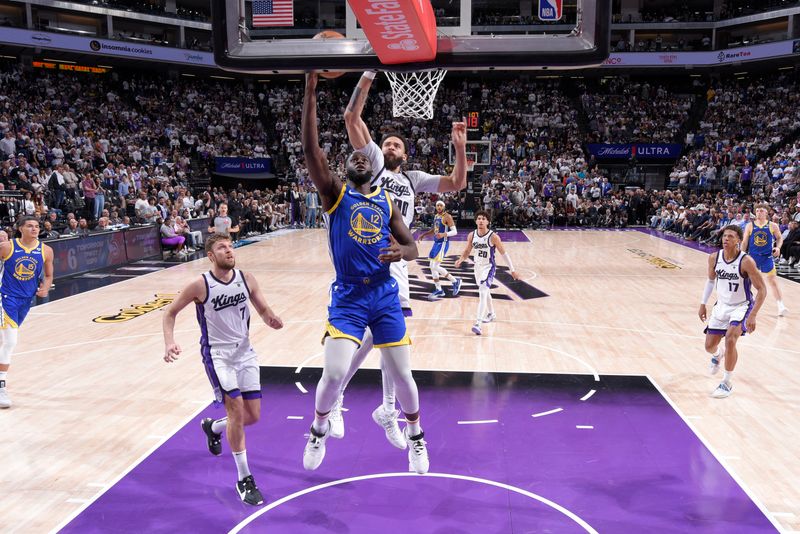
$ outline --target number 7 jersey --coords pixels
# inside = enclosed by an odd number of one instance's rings
[[[237,269],[233,269],[233,276],[230,281],[226,283],[216,278],[210,271],[202,274],[207,288],[207,295],[204,303],[196,303],[197,318],[201,328],[201,346],[211,348],[239,345],[248,340],[249,333],[250,313],[249,305],[250,297],[250,292],[242,272]]]
[[[751,280],[741,271],[741,263],[747,254],[743,252],[739,252],[738,256],[730,262],[725,261],[723,252],[721,249],[717,254],[715,267],[717,302],[729,306],[734,306],[752,301]]]

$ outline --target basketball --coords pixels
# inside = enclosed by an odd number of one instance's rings
[[[343,35],[335,31],[329,30],[325,30],[316,34],[312,39],[341,39],[345,38]],[[342,76],[345,72],[327,72],[319,71],[319,75],[324,78],[329,79],[334,79]]]

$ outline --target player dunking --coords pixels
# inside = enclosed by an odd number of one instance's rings
[[[415,195],[419,192],[445,192],[458,191],[466,187],[466,122],[453,123],[451,132],[456,158],[452,173],[448,176],[435,175],[415,170],[404,171],[403,167],[408,157],[407,141],[403,135],[397,132],[388,133],[380,140],[380,146],[373,141],[368,128],[361,116],[375,72],[365,72],[356,87],[344,114],[345,123],[351,144],[355,150],[368,156],[374,172],[370,185],[379,186],[391,193],[401,213],[404,224],[410,229],[415,213]],[[382,372],[383,403],[373,411],[373,420],[384,429],[390,443],[399,448],[405,448],[406,444],[397,424],[398,412],[395,408],[394,386],[388,373]],[[372,332],[367,328],[360,348],[356,351],[344,382],[341,394],[338,398],[331,413],[331,436],[338,438],[344,437],[344,423],[341,410],[344,390],[373,347]],[[401,260],[390,265],[390,274],[398,284],[400,301],[405,317],[411,316],[409,283],[407,261]],[[383,360],[380,367],[384,371]]]
[[[277,330],[283,327],[282,321],[269,307],[254,276],[235,269],[234,247],[229,236],[220,233],[209,236],[204,247],[212,265],[211,270],[197,278],[184,289],[166,311],[163,321],[165,348],[164,360],[169,363],[177,360],[182,351],[174,338],[174,327],[177,313],[194,301],[201,330],[200,344],[203,363],[214,390],[216,402],[224,402],[226,417],[218,420],[207,418],[200,422],[206,436],[208,449],[215,456],[221,455],[221,432],[227,429],[227,439],[232,451],[238,474],[237,491],[242,501],[251,505],[263,504],[263,498],[249,469],[246,453],[244,427],[256,423],[260,417],[261,386],[258,359],[249,341],[250,301],[266,325]]]
[[[458,269],[474,249],[474,271],[475,281],[479,289],[479,301],[476,321],[471,331],[477,335],[482,335],[481,324],[493,321],[495,316],[491,294],[491,288],[496,268],[496,251],[502,254],[514,279],[518,281],[519,275],[515,270],[509,254],[505,250],[500,236],[489,228],[490,218],[488,212],[480,210],[475,213],[476,231],[470,233],[467,239],[467,246],[455,264]]]
[[[784,316],[788,311],[784,304],[781,291],[777,281],[777,272],[775,267],[774,258],[778,256],[783,242],[783,238],[778,225],[768,219],[767,204],[760,204],[755,207],[756,219],[745,226],[742,244],[742,251],[749,253],[755,261],[760,272],[765,274],[770,292],[774,293],[777,303],[779,316]]]
[[[704,290],[699,313],[700,320],[705,322],[707,318],[706,304],[712,292],[716,286],[717,301],[708,320],[708,325],[706,329],[705,350],[712,355],[710,371],[712,375],[716,374],[719,368],[720,361],[724,359],[725,370],[722,381],[712,394],[713,398],[726,398],[732,393],[731,378],[738,359],[737,344],[738,339],[747,332],[754,333],[756,326],[756,317],[766,297],[767,290],[755,261],[744,252],[739,250],[743,235],[741,228],[736,225],[729,225],[722,230],[722,249],[708,256],[708,280]],[[758,291],[754,300],[751,291],[752,286]],[[720,345],[724,337],[724,344]]]
[[[307,74],[302,117],[302,142],[309,174],[320,195],[327,223],[330,255],[335,268],[336,279],[331,286],[327,325],[324,340],[325,359],[323,373],[316,390],[315,415],[303,456],[304,469],[311,470],[318,468],[325,455],[325,442],[331,431],[329,415],[342,389],[343,383],[354,354],[364,336],[366,328],[371,329],[376,347],[380,348],[387,372],[392,377],[407,424],[403,434],[409,450],[409,468],[419,473],[426,473],[429,467],[428,453],[421,426],[418,391],[411,373],[409,347],[410,343],[398,294],[398,283],[390,276],[389,263],[402,259],[413,260],[417,255],[416,245],[390,193],[381,187],[371,188],[370,183],[373,173],[369,158],[364,153],[354,152],[346,161],[347,181],[345,185],[329,168],[325,153],[319,145],[317,126],[316,73]]]
[[[451,281],[452,296],[457,296],[460,290],[462,280],[452,275],[441,265],[449,249],[449,238],[453,237],[458,233],[451,215],[445,211],[445,202],[438,200],[435,207],[436,211],[432,228],[419,235],[417,241],[421,242],[427,235],[434,235],[434,243],[429,254],[431,274],[436,289],[429,296],[429,300],[435,300],[445,296],[441,283],[441,277]]]
[[[2,284],[0,288],[0,408],[10,408],[12,404],[6,388],[6,381],[11,361],[11,357],[18,341],[18,332],[30,309],[34,295],[41,297],[47,296],[53,280],[53,250],[38,240],[39,232],[39,222],[34,216],[21,216],[16,223],[21,238],[0,242],[0,262],[2,262]]]

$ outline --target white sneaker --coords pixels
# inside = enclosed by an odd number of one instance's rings
[[[403,433],[406,442],[409,448],[408,456],[409,460],[409,470],[421,474],[427,473],[429,469],[429,459],[423,432],[416,436],[412,439],[408,434],[408,428],[406,427]]]
[[[309,433],[309,437],[303,453],[303,465],[306,470],[316,470],[321,464],[325,456],[326,449],[325,442],[330,434],[330,424],[324,435],[320,436],[316,434],[312,426]]]
[[[787,315],[789,310],[787,309],[785,305],[781,305],[778,309],[778,316],[783,317]]]
[[[402,432],[401,432],[397,421],[399,414],[399,410],[394,410],[388,411],[384,409],[383,405],[379,405],[372,413],[372,417],[375,422],[384,429],[387,440],[394,446],[400,449],[405,449],[407,444]]]
[[[791,262],[785,258],[781,258],[779,261],[779,265],[785,265]]]
[[[335,402],[332,408],[328,419],[330,427],[330,437],[337,439],[342,439],[345,433],[345,429],[342,412],[343,396],[340,396]]]
[[[720,353],[718,357],[712,356],[709,370],[709,374],[713,376],[717,374],[719,370],[720,365],[723,360],[725,356],[725,351],[724,346],[720,346]]]
[[[712,392],[711,397],[714,398],[725,398],[731,395],[732,391],[732,385],[723,382]]]
[[[0,390],[0,409],[6,409],[11,407],[12,403],[8,395],[7,390],[4,386]]]
[[[496,314],[492,312],[493,313],[489,313],[484,317],[483,322],[483,323],[487,323],[492,322],[496,319]]]
[[[482,335],[481,327],[480,323],[477,322],[472,326],[471,330],[474,334],[478,335]]]

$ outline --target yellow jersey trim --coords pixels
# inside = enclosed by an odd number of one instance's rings
[[[343,184],[341,190],[337,199],[334,205],[328,210],[325,212],[329,215],[335,211],[344,196],[346,188],[346,184]]]
[[[18,324],[11,319],[3,309],[2,314],[2,323],[0,326],[0,330],[8,328],[12,328],[17,329],[19,328]]]
[[[411,345],[412,342],[407,332],[402,339],[398,341],[389,343],[379,344],[374,345],[375,348],[385,348],[398,346]]]
[[[364,195],[365,198],[370,198],[375,196],[379,194],[382,190],[382,189],[379,185],[374,191],[368,194]]]
[[[386,192],[386,196],[389,207],[389,219],[391,219],[393,211],[393,200],[389,193],[388,189]]]
[[[326,337],[330,337],[334,339],[349,339],[353,341],[360,347],[362,343],[361,340],[353,336],[347,334],[339,330],[335,327],[329,323],[326,323],[325,332],[322,338],[323,345]]]
[[[25,253],[29,254],[35,249],[39,246],[40,242],[37,238],[36,243],[32,248],[29,249],[22,244],[20,239],[16,238],[15,241],[19,246]]]

